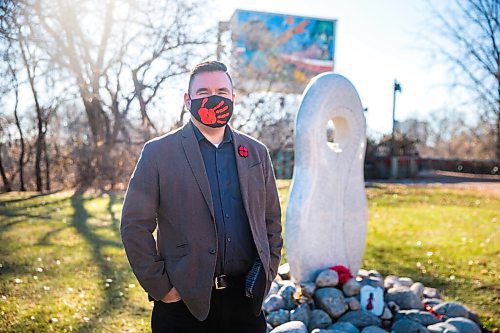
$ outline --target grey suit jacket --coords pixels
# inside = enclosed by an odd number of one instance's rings
[[[213,207],[207,174],[191,122],[184,127],[149,141],[145,144],[129,183],[123,206],[121,222],[121,235],[125,250],[132,269],[139,282],[152,299],[159,300],[174,286],[193,315],[201,321],[208,316],[211,292],[216,262],[217,241]],[[283,241],[281,235],[281,211],[272,164],[266,147],[256,140],[233,129],[234,146],[241,191],[256,248],[265,270],[267,278],[266,295],[276,274],[280,260]],[[248,148],[248,157],[243,157],[237,152],[240,146]],[[152,234],[156,228],[157,232],[156,241]]]

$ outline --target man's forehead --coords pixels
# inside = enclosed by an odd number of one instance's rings
[[[228,76],[225,72],[219,71],[215,71],[213,72],[204,72],[196,74],[193,78],[192,84],[192,88],[196,89],[205,88],[226,88],[231,89],[232,85],[230,80]]]

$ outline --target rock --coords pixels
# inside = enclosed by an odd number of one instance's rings
[[[315,328],[325,328],[332,324],[332,320],[328,314],[324,311],[320,309],[314,309],[311,314],[311,318],[308,326],[309,330],[313,330]]]
[[[367,285],[371,285],[369,286],[384,288],[384,283],[383,279],[377,276],[367,276],[369,277],[364,277],[360,282],[362,286]]]
[[[363,333],[388,333],[385,330],[377,326],[367,326],[360,332]]]
[[[295,287],[295,283],[291,280],[280,280],[275,282],[280,286],[280,290],[283,286],[291,286]]]
[[[334,287],[338,285],[339,279],[337,272],[336,272],[332,270],[328,269],[320,272],[315,281],[316,284],[318,288],[325,287]]]
[[[312,330],[311,333],[343,333],[342,331],[326,329],[317,329],[319,328]]]
[[[424,288],[425,288],[423,284],[419,282],[415,282],[417,283],[413,283],[410,288],[412,292],[414,292],[421,300],[423,297],[423,292]]]
[[[307,304],[302,304],[290,312],[290,320],[293,321],[299,321],[303,322],[307,327],[309,323],[311,318],[311,310]]]
[[[367,277],[368,275],[368,271],[364,269],[359,269],[358,274],[357,272],[357,276],[362,277]]]
[[[313,296],[316,289],[316,284],[313,282],[304,282],[300,284],[301,288],[302,294],[307,297],[311,297]]]
[[[360,331],[352,323],[348,322],[337,322],[328,327],[329,330],[339,331],[347,333],[360,333]]]
[[[399,286],[410,287],[412,286],[414,282],[411,278],[407,277],[400,277],[397,281],[397,283]]]
[[[348,310],[348,306],[342,292],[335,288],[321,288],[316,291],[314,297],[315,302],[318,307],[324,310],[334,319],[339,317]]]
[[[381,321],[378,317],[367,311],[358,310],[356,311],[351,311],[346,313],[339,318],[336,322],[348,322],[352,324],[359,329],[359,328],[363,328],[369,326],[381,326]]]
[[[460,333],[481,333],[481,329],[480,328],[476,323],[471,320],[467,318],[461,317],[455,317],[457,318],[452,318],[447,320],[445,323],[449,324],[457,328]]]
[[[392,327],[391,333],[429,333],[428,329],[420,324],[414,321],[407,319],[401,319],[396,321]]]
[[[436,298],[424,298],[422,301],[423,304],[427,306],[433,307],[439,304],[444,303],[444,301],[440,299]]]
[[[273,329],[272,325],[271,325],[268,323],[266,323],[266,333],[270,333]]]
[[[369,270],[368,272],[368,276],[372,277],[376,277],[382,280],[384,280],[384,278],[378,271],[374,270]]]
[[[430,312],[417,310],[403,310],[397,313],[396,312],[395,320],[406,319],[412,320],[419,323],[424,326],[427,326],[435,324],[439,322],[439,320],[432,314]]]
[[[278,290],[278,295],[282,297],[284,301],[284,308],[288,310],[294,309],[295,305],[293,295],[296,291],[296,289],[294,285],[285,285]]]
[[[390,330],[392,326],[392,320],[382,320],[382,323],[381,328],[383,328],[385,330],[390,332]]]
[[[345,296],[354,296],[359,294],[362,286],[361,285],[355,278],[350,278],[342,287],[342,289]]]
[[[387,294],[386,294],[385,298],[387,302],[392,301],[398,304],[401,310],[420,309],[424,309],[420,299],[411,291],[409,287],[396,287],[388,290]]]
[[[299,321],[291,321],[277,327],[273,329],[270,333],[308,333],[307,326],[306,328],[305,324]]]
[[[280,286],[277,282],[273,281],[271,284],[268,294],[268,296],[275,294],[277,294],[280,288]]]
[[[359,310],[361,307],[361,305],[357,298],[353,297],[349,297],[344,299],[347,304],[349,309],[350,310],[354,311],[355,310]]]
[[[433,311],[438,314],[443,315],[450,318],[457,317],[463,317],[467,318],[468,316],[468,312],[464,305],[461,304],[456,302],[444,302],[433,307]]]
[[[423,294],[425,298],[433,298],[442,299],[442,298],[438,290],[437,289],[428,287],[424,287],[424,289]]]
[[[282,296],[281,296],[274,294],[269,296],[264,300],[262,308],[265,312],[269,313],[277,310],[285,308],[285,302]]]
[[[384,287],[385,289],[389,289],[393,287],[396,282],[398,281],[398,277],[393,275],[388,275],[384,280]]]
[[[290,267],[289,263],[285,263],[285,264],[280,265],[277,272],[280,277],[284,280],[288,280],[291,278],[290,275]]]
[[[384,292],[383,288],[379,287],[375,287],[370,285],[364,285],[361,289],[360,299],[361,309],[368,311],[377,316],[382,315],[385,304],[384,301]],[[371,305],[369,309],[367,308]]]
[[[396,302],[392,301],[389,301],[388,300],[387,305],[392,312],[395,313],[400,311],[400,307],[399,306]]]
[[[388,306],[387,304],[384,308],[383,312],[381,316],[381,319],[384,320],[391,320],[393,317],[393,315],[391,311]]]
[[[426,328],[432,333],[460,333],[460,331],[454,326],[450,324],[446,323],[436,323],[438,324],[431,325]]]
[[[266,318],[267,323],[271,324],[274,327],[281,325],[289,321],[290,321],[290,311],[283,309],[281,309],[276,311],[270,312]]]

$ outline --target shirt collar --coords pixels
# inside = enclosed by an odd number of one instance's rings
[[[233,138],[232,133],[228,125],[226,125],[223,139],[221,143],[231,142]],[[198,128],[192,122],[191,126],[192,125],[196,138],[198,142],[204,139],[208,141]]]

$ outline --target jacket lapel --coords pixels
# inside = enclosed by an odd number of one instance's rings
[[[182,132],[182,144],[186,157],[199,187],[210,210],[212,217],[215,217],[214,212],[212,199],[211,194],[210,187],[203,160],[196,137],[192,128],[193,125],[189,122],[183,127]]]
[[[242,197],[245,210],[250,220],[251,216],[251,212],[249,208],[248,178],[249,161],[251,158],[250,152],[247,158],[242,157],[239,153],[239,147],[242,146],[248,148],[246,143],[241,135],[235,131],[231,129],[232,130],[235,155],[239,180],[240,184],[240,189]]]

